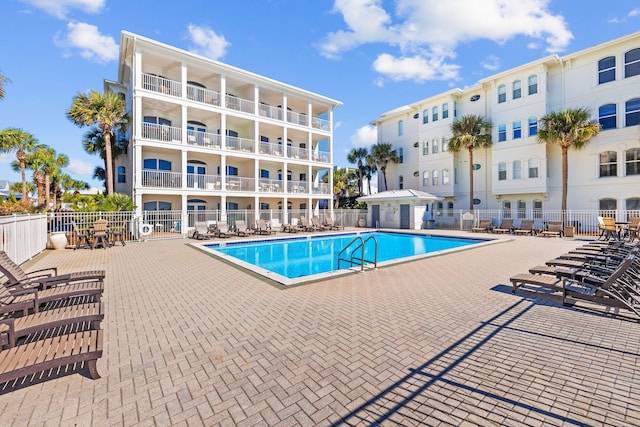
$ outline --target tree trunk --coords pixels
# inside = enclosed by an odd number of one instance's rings
[[[51,202],[50,195],[50,174],[46,173],[45,174],[45,194],[44,192],[46,210],[50,210],[50,200]]]
[[[22,201],[25,202],[27,201],[27,192],[26,171],[26,166],[23,159],[20,163],[21,172],[22,184]]]
[[[105,142],[105,167],[106,165],[105,174],[105,181],[107,193],[108,197],[113,195],[113,182],[112,159],[111,132],[104,132],[103,135]]]
[[[470,181],[469,187],[470,185],[470,203],[469,208],[471,212],[474,210],[474,182],[473,175],[474,171],[473,156],[473,148],[469,148],[469,151],[470,173],[469,177]]]
[[[568,176],[568,147],[562,146],[562,191],[561,210],[562,220],[564,225],[564,221],[567,207],[567,198]]]

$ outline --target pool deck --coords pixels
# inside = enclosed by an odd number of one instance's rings
[[[62,373],[26,386],[6,385],[0,397],[1,425],[153,426],[242,425],[246,426],[341,425],[640,425],[640,324],[631,317],[612,316],[583,304],[573,308],[563,307],[559,295],[521,289],[513,296],[508,278],[584,243],[570,239],[512,236],[504,242],[282,290],[191,247],[189,239],[133,243],[108,249],[48,251],[26,264],[28,269],[58,265],[61,272],[85,269],[105,269],[105,352],[97,365],[102,378],[94,381],[77,372]],[[472,236],[476,234],[434,230],[439,234]]]

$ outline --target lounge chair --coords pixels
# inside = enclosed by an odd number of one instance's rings
[[[260,219],[256,221],[256,226],[255,233],[259,235],[269,235],[273,232],[268,222],[268,221]]]
[[[344,230],[344,226],[335,223],[330,215],[325,213],[324,218],[325,218],[324,225],[329,228],[327,229],[334,230]]]
[[[320,223],[320,219],[317,217],[313,217],[311,220],[311,226],[314,231],[325,231],[329,229]]]
[[[100,378],[96,364],[98,358],[102,357],[103,351],[103,330],[91,330],[56,336],[24,345],[20,345],[0,351],[0,383],[6,382],[24,377],[28,375],[67,365],[86,362],[90,378],[95,379]]]
[[[222,238],[227,238],[232,236],[230,235],[234,234],[234,232],[228,224],[227,221],[218,221],[215,225],[214,224],[212,229],[210,225],[210,231],[212,231],[213,232],[215,237]]]
[[[195,229],[192,237],[198,240],[210,239],[216,236],[215,230],[212,230],[209,226],[206,221],[197,221],[195,224]]]
[[[295,233],[299,230],[295,229],[297,228],[291,224],[284,224],[284,222],[281,226],[281,232],[294,233]]]
[[[511,232],[513,228],[513,219],[503,219],[499,227],[491,229],[493,233],[503,233],[501,234],[511,233]]]
[[[250,231],[247,226],[244,220],[238,220],[236,221],[235,222],[235,226],[233,231],[237,236],[241,237],[245,237],[249,235]]]
[[[532,235],[535,233],[534,228],[534,220],[529,220],[523,219],[521,223],[520,227],[513,229],[513,233],[517,235]]]
[[[605,217],[597,216],[598,224],[600,232],[599,240],[606,240],[613,239],[618,237],[618,229],[615,223],[616,222],[614,217]]]
[[[541,232],[540,235],[544,237],[562,237],[564,234],[564,228],[561,221],[549,221],[547,225],[547,229]]]
[[[5,251],[0,251],[0,271],[4,274],[7,279],[6,285],[16,285],[16,284],[37,286],[44,288],[77,282],[88,281],[103,281],[105,276],[105,270],[91,270],[74,272],[63,274],[58,274],[57,267],[52,267],[26,272],[8,256]]]
[[[300,231],[313,231],[313,228],[306,217],[302,216],[299,219],[297,226],[296,224],[296,229]]]
[[[561,279],[547,275],[527,273],[522,273],[510,278],[512,286],[512,293],[515,293],[518,288],[527,285],[533,285],[546,288],[555,291],[562,291],[562,286]]]
[[[35,312],[39,312],[42,306],[49,303],[57,304],[77,301],[69,299],[77,297],[83,297],[81,302],[87,302],[85,298],[91,298],[98,303],[104,290],[104,285],[102,280],[89,280],[81,282],[75,282],[68,284],[41,289],[32,286],[32,282],[24,285],[18,284],[4,286],[0,286],[0,307],[5,307],[11,304],[27,305],[27,309],[31,309]],[[6,310],[0,310],[2,312]]]
[[[473,232],[490,232],[493,228],[491,219],[481,219],[476,227],[474,227],[470,230]]]

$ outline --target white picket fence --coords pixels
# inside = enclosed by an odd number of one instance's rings
[[[30,259],[34,256],[46,249],[47,241],[47,214],[16,214],[0,217],[0,249],[6,252],[11,259],[20,264]]]

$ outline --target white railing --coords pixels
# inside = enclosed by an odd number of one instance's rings
[[[282,150],[283,148],[281,144],[270,143],[264,142],[260,142],[259,149],[260,154],[262,154],[274,156],[282,156]]]
[[[309,152],[309,150],[305,148],[297,148],[299,147],[288,146],[287,149],[287,156],[290,158],[297,159],[308,160]]]
[[[176,172],[152,170],[143,170],[142,181],[142,186],[145,187],[168,188],[173,188],[177,189],[181,188],[182,176],[181,172]]]
[[[197,131],[191,130],[187,130],[187,143],[190,145],[194,145],[207,148],[221,148],[221,138],[219,134],[208,132]]]
[[[296,124],[304,126],[308,126],[308,118],[306,114],[302,113],[298,113],[290,111],[288,111],[287,114],[287,121],[290,123]]]
[[[263,192],[274,192],[279,193],[283,192],[282,185],[282,180],[259,178],[259,184],[258,191]]]
[[[315,194],[331,194],[329,190],[329,184],[327,183],[321,183],[313,185],[312,189],[312,193]]]
[[[10,258],[16,263],[21,264],[46,249],[47,239],[47,218],[46,214],[16,214],[0,217],[0,250],[5,251]]]
[[[329,153],[324,151],[314,151],[312,155],[312,160],[319,162],[328,162],[329,160]]]
[[[321,118],[313,117],[312,120],[312,127],[326,131],[330,131],[329,121]]]
[[[199,189],[204,190],[220,190],[221,186],[221,175],[189,174],[187,174],[187,188]]]
[[[220,106],[220,93],[216,91],[211,90],[188,84],[187,85],[187,98],[195,101],[204,103],[209,105]]]
[[[243,138],[230,136],[226,136],[225,141],[225,148],[230,150],[250,152],[254,152],[254,146],[255,141],[252,139]]]
[[[233,176],[227,176],[225,182],[225,186],[226,190],[231,191],[255,191],[255,179],[253,178]]]
[[[182,97],[181,87],[181,83],[177,81],[170,80],[156,75],[148,74],[142,74],[143,88],[147,90],[155,92],[178,97]]]
[[[290,193],[301,193],[305,194],[308,193],[308,189],[309,187],[307,182],[301,181],[289,181],[287,184],[287,191]]]
[[[258,108],[258,114],[259,116],[278,120],[282,120],[283,116],[283,112],[282,108],[272,106],[267,104],[259,103]]]
[[[176,127],[151,123],[142,122],[142,136],[147,139],[165,142],[168,142],[176,144],[180,144],[182,139],[181,134],[182,131],[180,127]]]
[[[226,95],[226,107],[230,109],[235,110],[241,111],[247,113],[254,114],[255,102],[241,98],[231,95]]]

